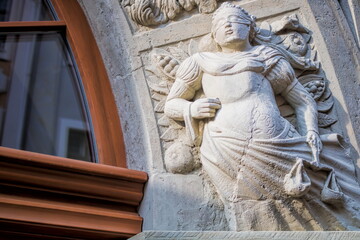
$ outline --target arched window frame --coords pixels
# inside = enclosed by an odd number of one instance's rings
[[[59,19],[58,21],[21,22],[0,22],[0,32],[41,31],[53,30],[66,31],[66,37],[69,43],[78,67],[88,104],[96,142],[99,163],[92,163],[2,147],[0,147],[0,214],[0,234],[3,236],[38,239],[59,239],[67,237],[86,239],[108,239],[116,237],[129,237],[141,231],[142,218],[136,213],[143,195],[143,188],[147,178],[146,173],[127,169],[124,143],[118,114],[111,87],[101,55],[86,18],[80,6],[76,0],[51,0]]]
[[[93,125],[97,146],[99,162],[105,164],[122,167],[126,167],[126,160],[125,151],[118,113],[106,71],[103,63],[102,58],[85,16],[77,1],[68,1],[52,0],[54,6],[60,20],[62,20],[66,26],[66,30],[67,38],[70,44],[77,63],[80,74],[83,80],[83,84],[86,94]]]

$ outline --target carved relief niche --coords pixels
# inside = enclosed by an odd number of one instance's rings
[[[151,94],[154,106],[154,111],[157,117],[160,135],[165,153],[164,156],[165,165],[168,171],[174,173],[188,173],[196,169],[200,166],[198,154],[198,150],[186,135],[185,127],[182,122],[173,120],[164,115],[164,109],[166,98],[175,80],[175,76],[180,64],[187,58],[198,52],[211,51],[217,51],[216,47],[209,44],[210,34],[206,34],[203,36],[179,42],[173,44],[169,44],[164,47],[154,48],[151,52],[147,52],[146,60],[148,61],[145,71],[147,81]],[[326,78],[326,74],[322,68],[319,59],[317,50],[312,37],[312,32],[301,23],[296,12],[273,21],[267,20],[258,23],[257,36],[252,42],[253,45],[265,45],[270,46],[283,54],[294,69],[297,78],[317,103],[318,115],[319,133],[324,134],[333,132],[342,133],[341,128],[335,124],[338,122],[336,110],[334,110],[334,99],[329,86],[330,81]],[[294,109],[279,95],[276,98],[281,115],[297,128],[295,113]]]
[[[302,201],[319,204],[311,196],[313,189],[309,191],[309,198],[302,193],[298,195],[287,189],[288,183],[299,177],[310,184],[303,188],[309,188],[312,177],[318,172],[328,172],[321,178],[323,188],[335,194],[333,198],[326,199],[327,195],[322,197],[320,204],[325,204],[326,208],[339,207],[339,201],[333,199],[343,197],[340,184],[344,180],[335,180],[336,169],[323,165],[320,154],[320,165],[315,165],[311,162],[297,159],[280,185],[285,185],[285,191],[288,195],[289,212],[305,210],[303,220],[299,220],[301,227],[293,226],[284,227],[281,223],[264,224],[264,228],[255,224],[238,223],[239,219],[246,218],[246,211],[237,208],[257,208],[254,212],[269,208],[284,208],[277,202],[281,197],[270,205],[254,206],[247,203],[236,205],[234,199],[228,206],[222,194],[201,163],[201,140],[196,136],[202,136],[208,121],[197,121],[196,128],[189,128],[190,123],[183,119],[173,118],[164,113],[167,98],[176,80],[176,74],[182,63],[198,53],[207,52],[219,52],[220,50],[211,37],[212,12],[218,7],[220,1],[142,1],[120,1],[131,20],[138,26],[133,39],[139,47],[139,55],[142,61],[144,75],[148,86],[163,152],[162,157],[165,171],[153,175],[154,179],[153,184],[161,182],[163,189],[175,188],[166,192],[174,202],[170,203],[172,209],[167,212],[155,203],[163,201],[156,194],[155,189],[147,204],[159,209],[159,215],[163,214],[171,221],[176,222],[177,226],[170,226],[159,223],[158,230],[304,230],[343,230],[348,229],[340,223],[328,224],[337,220],[324,217],[323,221],[311,217],[312,213],[297,201],[299,196]],[[318,4],[292,0],[274,4],[264,0],[245,1],[230,1],[258,17],[256,22],[255,35],[251,39],[251,46],[265,46],[265,49],[272,49],[290,64],[296,78],[316,104],[318,131],[320,135],[336,133],[342,135],[358,150],[359,133],[346,115],[351,111],[349,101],[337,73],[339,67],[327,58],[331,50],[323,46],[325,36],[315,14],[320,8]],[[277,107],[282,117],[290,123],[289,138],[294,137],[300,132],[296,111],[283,95],[275,95]],[[185,200],[172,197],[183,191],[181,182],[189,182],[189,178],[194,185],[202,187],[201,193],[195,193],[190,190],[196,196],[193,204],[182,204]],[[195,212],[201,215],[200,219],[184,220],[184,213]],[[190,102],[205,97],[203,90],[197,90]],[[352,165],[349,154],[351,148],[346,148],[345,158],[349,160],[348,164]],[[278,213],[289,221],[293,213]],[[147,217],[156,222],[157,221],[144,210],[145,226]],[[359,211],[350,210],[355,218],[359,218]],[[309,176],[295,173],[304,173],[306,168],[310,169]],[[356,184],[354,168],[351,174],[353,183]],[[266,199],[261,193],[258,201]],[[183,199],[193,199],[185,194]],[[354,195],[358,195],[360,189],[356,189]],[[268,188],[264,182],[264,190]],[[344,200],[347,204],[351,200]],[[351,123],[346,125],[345,120]],[[198,13],[193,9],[198,8]],[[339,173],[340,177],[345,173]],[[229,213],[229,209],[235,210]]]

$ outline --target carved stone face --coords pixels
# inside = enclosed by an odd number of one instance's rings
[[[301,56],[304,56],[308,50],[306,41],[304,37],[299,33],[295,32],[290,33],[285,39],[283,43],[286,48],[291,52],[297,54]]]
[[[217,16],[213,21],[213,35],[216,42],[222,47],[228,47],[234,44],[242,43],[243,42],[248,41],[249,37],[250,29],[249,21],[241,17],[238,10],[230,9],[226,9],[221,12],[220,16]]]

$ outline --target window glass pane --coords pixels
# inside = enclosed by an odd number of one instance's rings
[[[88,116],[82,96],[80,86],[74,66],[61,34],[53,32],[45,33],[11,34],[0,34],[0,36],[6,36],[5,46],[0,54],[0,134],[2,146],[88,161],[95,161],[88,121],[86,120]]]
[[[0,0],[0,21],[49,21],[54,19],[47,5],[45,0]]]

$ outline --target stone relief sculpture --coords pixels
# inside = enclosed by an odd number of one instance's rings
[[[152,0],[120,0],[121,5],[126,9],[132,20],[141,25],[147,26],[163,24],[175,18],[179,15],[184,11],[190,11],[197,7],[200,13],[211,13],[216,9],[217,5],[217,0]]]
[[[155,69],[149,69],[148,83],[153,93],[152,97],[157,103],[155,110],[159,115],[158,125],[162,128],[165,153],[165,164],[168,171],[175,173],[189,173],[201,167],[214,186],[219,197],[223,203],[230,230],[360,230],[360,192],[352,160],[347,156],[345,144],[341,137],[333,132],[332,127],[337,121],[333,111],[333,98],[311,42],[311,33],[299,21],[295,15],[289,16],[270,24],[264,22],[260,28],[256,27],[255,18],[240,7],[225,2],[213,15],[211,34],[207,35],[198,43],[190,41],[187,52],[181,44],[178,48],[156,49],[151,53]]]

